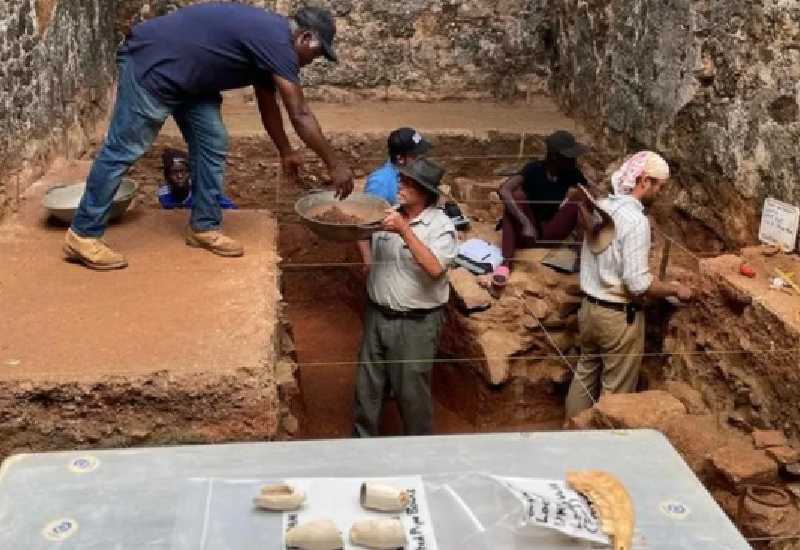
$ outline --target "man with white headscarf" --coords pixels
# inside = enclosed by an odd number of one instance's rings
[[[592,405],[601,393],[630,393],[636,390],[644,349],[645,325],[641,302],[644,297],[663,298],[673,296],[683,301],[692,299],[692,289],[680,284],[668,284],[654,279],[650,272],[648,259],[651,241],[650,224],[644,209],[654,202],[671,175],[666,161],[655,152],[643,151],[628,158],[623,165],[612,177],[613,193],[608,198],[598,201],[598,206],[614,221],[614,233],[605,232],[605,236],[589,230],[583,245],[581,260],[580,284],[585,296],[579,314],[581,357],[566,400],[566,418],[571,418]]]

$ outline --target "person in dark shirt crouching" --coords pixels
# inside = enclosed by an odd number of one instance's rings
[[[162,155],[164,182],[157,190],[158,201],[163,209],[190,209],[192,205],[192,184],[188,156],[185,152],[175,149],[166,149]],[[221,209],[234,209],[238,208],[232,200],[220,193],[217,197],[217,201]]]
[[[572,197],[578,184],[587,185],[586,180],[577,165],[577,158],[589,150],[578,142],[570,132],[557,131],[546,138],[547,153],[544,160],[530,162],[521,171],[504,182],[499,193],[505,207],[502,223],[502,245],[503,263],[493,273],[493,283],[502,286],[507,281],[516,249],[534,247],[538,241],[561,241],[566,239],[578,225],[580,210],[578,201],[566,200],[568,196]]]

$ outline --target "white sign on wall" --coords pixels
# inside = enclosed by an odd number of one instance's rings
[[[797,240],[798,227],[800,223],[800,207],[785,203],[772,198],[766,198],[763,209],[759,234],[759,240],[764,243],[780,246],[786,253],[794,250]]]

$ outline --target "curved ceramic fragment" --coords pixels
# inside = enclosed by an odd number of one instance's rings
[[[283,511],[296,510],[302,505],[305,500],[305,495],[303,491],[287,484],[276,484],[262,486],[260,495],[254,498],[254,503],[258,508],[275,511]]]
[[[308,522],[297,526],[287,531],[285,538],[287,547],[303,550],[335,550],[342,549],[344,545],[342,534],[332,520],[326,519],[321,519]]]
[[[410,498],[407,492],[393,487],[376,483],[364,482],[361,487],[360,498],[361,505],[366,509],[387,512],[401,512],[408,506]]]
[[[634,528],[634,512],[632,502],[629,494],[621,482],[608,472],[597,470],[582,471],[568,472],[566,478],[568,485],[573,489],[587,497],[592,504],[601,522],[603,532],[612,538],[614,550],[631,550]]]
[[[405,530],[399,518],[387,518],[383,519],[369,519],[357,521],[353,524],[350,530],[350,540],[355,545],[367,547],[373,549],[391,549],[404,548],[407,541]]]

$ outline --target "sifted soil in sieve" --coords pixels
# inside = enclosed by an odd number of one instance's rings
[[[315,221],[332,224],[343,225],[358,225],[363,224],[367,221],[357,216],[345,212],[337,206],[334,205],[319,213],[314,214],[312,217]]]

